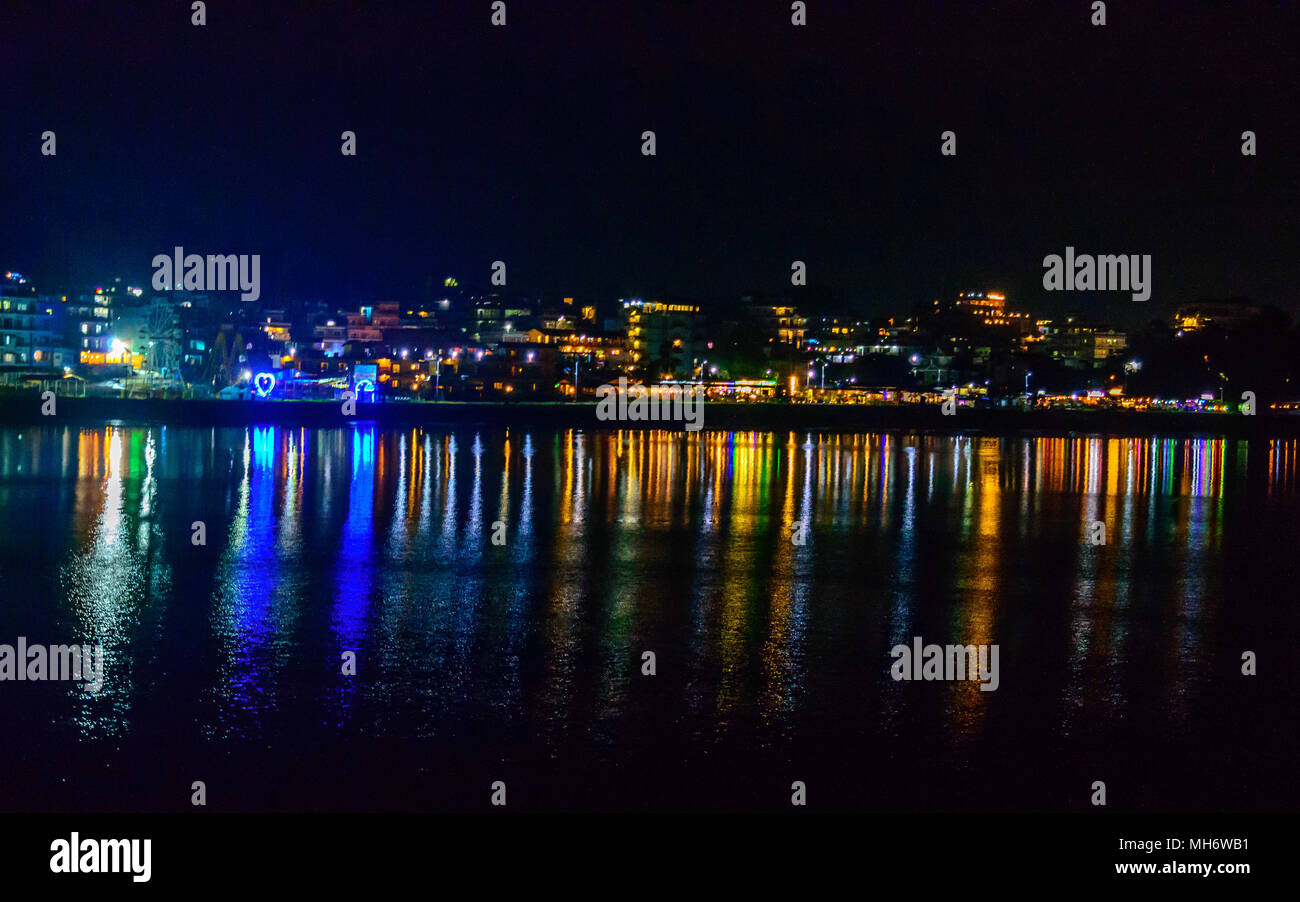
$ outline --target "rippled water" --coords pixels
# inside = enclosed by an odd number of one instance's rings
[[[1106,780],[1111,808],[1175,810],[1286,808],[1300,800],[1292,759],[1296,740],[1296,444],[1199,439],[1013,438],[760,433],[382,431],[363,424],[343,429],[116,427],[0,430],[0,643],[102,643],[109,663],[97,694],[68,683],[0,682],[0,806],[27,810],[189,808],[192,781],[206,782],[210,809],[484,808],[492,780],[506,781],[511,808],[788,808],[792,781],[804,780],[812,807],[870,809],[1087,809],[1092,780]],[[894,682],[889,648],[918,636],[927,642],[1000,645],[1000,688],[982,693],[974,682]],[[1084,535],[1093,520],[1105,523],[1107,544],[1093,547]],[[1259,655],[1259,676],[1241,675],[1242,651]],[[345,652],[356,652],[357,676],[340,673]],[[645,651],[655,652],[657,674],[642,675]],[[206,545],[194,545],[196,520],[205,525]],[[806,522],[804,545],[790,538]]]

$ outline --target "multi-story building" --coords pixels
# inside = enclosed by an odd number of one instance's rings
[[[98,355],[100,360],[108,353],[111,334],[111,298],[99,294],[61,295],[49,299],[57,302],[58,319],[62,322],[65,345],[75,349],[77,356],[73,363],[88,364],[87,357]]]
[[[963,334],[995,332],[1016,335],[1032,331],[1033,322],[1027,313],[1008,310],[1004,294],[993,292],[962,292],[956,298],[934,301],[930,316],[942,329]]]
[[[397,302],[387,301],[378,303],[372,307],[363,307],[362,311],[368,314],[370,323],[381,330],[396,329],[401,326],[400,306]]]
[[[560,366],[571,374],[576,362],[580,372],[592,376],[602,375],[606,379],[625,373],[634,366],[633,355],[626,338],[622,333],[591,332],[580,332],[563,335],[546,335],[547,342],[557,346]]]
[[[261,330],[266,336],[268,341],[276,344],[287,345],[292,341],[291,322],[285,311],[281,309],[262,311],[262,319]]]
[[[7,369],[47,369],[64,366],[62,343],[56,327],[52,308],[47,307],[43,300],[34,296],[22,296],[6,288],[0,296],[0,365]]]
[[[556,345],[549,343],[535,344],[516,343],[502,349],[500,356],[503,376],[508,380],[512,391],[535,395],[550,391],[559,376],[559,354]]]
[[[1117,355],[1121,355],[1127,349],[1127,337],[1126,333],[1106,328],[1099,328],[1093,333],[1094,345],[1094,361],[1099,363]]]
[[[1072,368],[1090,368],[1103,362],[1112,356],[1121,354],[1127,346],[1126,334],[1107,327],[1087,322],[1076,316],[1068,316],[1063,321],[1039,320],[1037,328],[1043,339],[1041,346],[1044,351]]]
[[[347,322],[332,317],[328,317],[313,326],[313,335],[312,348],[322,357],[341,357],[349,337],[349,330]]]
[[[47,298],[47,305],[54,310],[59,323],[64,346],[71,350],[71,359],[64,365],[89,367],[105,365],[113,352],[113,307],[129,295],[118,291],[118,285],[107,288],[99,287],[92,293],[52,295]]]
[[[868,323],[857,318],[845,316],[821,316],[812,320],[806,334],[806,350],[832,357],[835,362],[849,362],[865,353],[866,347],[874,342],[874,335],[870,332]]]
[[[63,311],[57,296],[37,295],[35,288],[19,273],[9,271],[0,282],[0,367],[11,370],[62,370],[76,364],[75,355],[65,335]]]
[[[216,324],[207,305],[183,304],[177,310],[178,325],[180,333],[180,364],[187,381],[196,381],[202,379],[208,371],[208,363],[217,329]]]
[[[383,338],[382,328],[374,323],[372,317],[373,307],[362,307],[359,311],[346,313],[346,319],[347,325],[346,330],[347,342],[354,344],[377,344],[382,342]]]
[[[661,372],[652,374],[657,377],[667,373],[691,373],[697,358],[703,356],[705,345],[702,316],[698,305],[634,299],[622,301],[626,324],[626,333],[633,363]]]
[[[926,346],[914,317],[903,318],[889,317],[867,334],[872,337],[864,349],[866,354],[881,356],[909,356],[918,351],[924,350]]]
[[[473,326],[472,337],[477,341],[489,344],[501,341],[506,333],[514,330],[518,327],[527,328],[521,321],[531,317],[535,306],[531,300],[524,298],[509,299],[495,294],[472,297],[468,299],[473,306]]]
[[[746,303],[745,310],[758,324],[763,333],[781,343],[790,345],[800,349],[804,346],[807,329],[807,320],[799,314],[796,308],[788,305],[757,303]]]
[[[545,312],[541,318],[541,329],[551,333],[572,333],[577,331],[580,326],[587,325],[582,321],[574,318],[573,311]]]
[[[380,383],[392,389],[408,392],[418,392],[427,384],[432,384],[435,365],[433,360],[419,357],[404,356],[400,355],[380,357],[374,361]]]

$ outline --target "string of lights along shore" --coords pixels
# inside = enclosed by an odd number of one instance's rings
[[[987,3],[862,4],[823,0],[310,3],[233,0],[83,4],[59,1],[6,12],[0,74],[6,212],[0,220],[0,661],[0,809],[14,841],[0,844],[0,868],[55,881],[175,884],[215,869],[331,874],[327,862],[353,861],[364,875],[465,864],[454,845],[408,850],[413,825],[381,815],[360,831],[330,818],[357,812],[851,812],[892,822],[874,857],[915,876],[1182,874],[1241,880],[1272,853],[1261,814],[1300,806],[1292,651],[1300,481],[1300,122],[1294,115],[1300,9],[1280,4]],[[993,846],[964,840],[951,815],[1011,813]]]

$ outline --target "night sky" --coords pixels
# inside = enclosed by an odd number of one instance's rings
[[[901,310],[963,288],[1005,290],[1013,307],[1055,312],[1076,308],[1131,326],[1199,297],[1242,295],[1299,313],[1300,15],[1281,4],[1109,3],[1107,26],[1090,26],[1090,2],[864,4],[808,0],[808,26],[791,26],[789,2],[551,2],[508,0],[508,26],[490,26],[490,2],[364,4],[210,1],[206,27],[192,27],[187,0],[96,4],[50,1],[0,7],[0,148],[6,212],[0,220],[0,266],[25,271],[40,285],[102,281],[116,274],[145,284],[155,253],[261,253],[264,300],[319,297],[340,303],[420,296],[427,279],[455,275],[469,288],[486,288],[492,260],[507,261],[510,292],[619,296],[670,294],[719,305],[749,291],[776,292],[866,315]],[[1153,255],[1153,300],[1135,305],[1126,293],[1049,295],[1041,287],[1044,254],[1076,251]],[[808,262],[810,287],[790,288],[790,261]],[[940,156],[940,132],[957,132],[958,156]],[[357,132],[358,156],[340,155],[340,132]],[[1242,157],[1240,133],[1258,133],[1258,157]],[[657,132],[658,156],[640,155],[642,130]],[[40,134],[56,131],[58,156],[40,155]]]

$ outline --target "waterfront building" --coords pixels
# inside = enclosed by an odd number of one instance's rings
[[[63,370],[76,364],[74,353],[65,336],[61,304],[56,296],[39,295],[27,279],[17,272],[6,272],[0,282],[0,368],[10,371],[29,370]]]
[[[704,324],[699,305],[688,303],[632,299],[621,301],[626,321],[626,334],[632,357],[632,363],[658,371],[653,373],[656,378],[666,373],[689,373],[696,359],[707,355],[703,328]]]
[[[55,323],[54,312],[44,299],[33,296],[23,296],[6,288],[0,298],[0,366],[6,369],[44,369],[61,368],[71,361],[64,361],[65,354]]]

